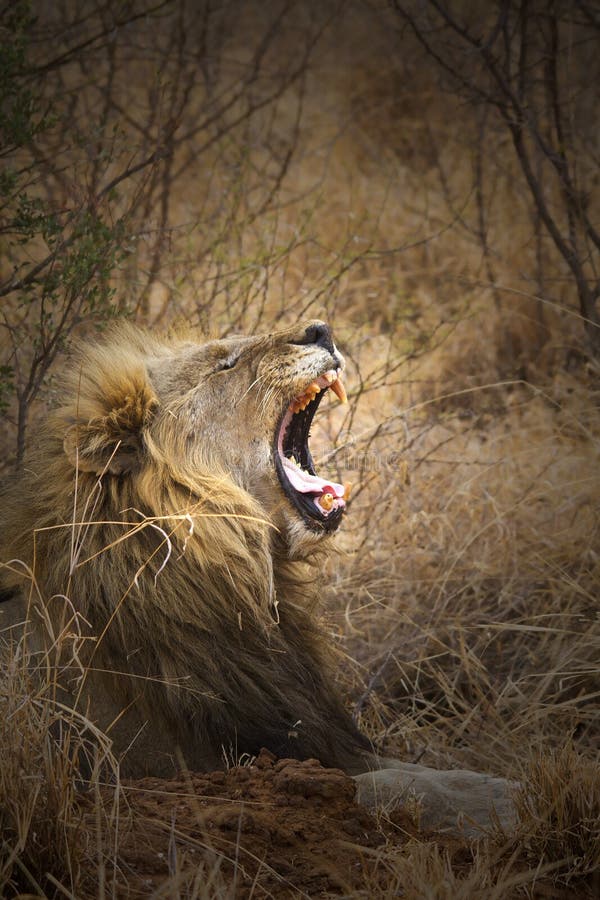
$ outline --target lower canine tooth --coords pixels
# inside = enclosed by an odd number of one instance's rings
[[[319,505],[326,511],[330,511],[333,505],[334,499],[333,495],[330,493],[323,493],[319,499]]]

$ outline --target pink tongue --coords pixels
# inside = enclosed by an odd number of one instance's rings
[[[311,493],[320,494],[327,492],[338,498],[342,498],[344,493],[344,486],[333,482],[328,482],[321,478],[305,471],[291,461],[284,457],[283,462],[288,479],[296,490],[303,493]]]

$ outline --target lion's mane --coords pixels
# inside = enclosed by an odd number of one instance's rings
[[[162,774],[171,771],[177,746],[191,769],[206,769],[223,764],[223,754],[255,754],[263,746],[280,755],[315,758],[350,771],[364,771],[367,743],[355,727],[332,685],[330,652],[315,614],[315,560],[293,561],[263,505],[229,475],[196,453],[192,465],[182,461],[177,414],[156,418],[158,400],[148,373],[148,357],[159,359],[167,344],[127,326],[107,340],[84,347],[64,380],[63,403],[31,439],[32,449],[21,474],[2,492],[2,562],[13,561],[2,572],[3,589],[20,590],[24,599],[41,596],[55,631],[73,629],[72,610],[84,640],[78,651],[86,674],[72,697],[114,737],[117,750],[125,752],[125,772]],[[210,433],[219,422],[197,422]],[[239,422],[240,428],[258,427],[258,422]],[[21,576],[29,571],[29,588]]]

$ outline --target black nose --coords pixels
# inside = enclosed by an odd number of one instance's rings
[[[325,323],[314,323],[306,328],[303,338],[292,342],[301,345],[309,345],[314,344],[325,349],[333,355],[335,352],[331,330]]]

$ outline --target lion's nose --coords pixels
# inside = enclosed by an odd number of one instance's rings
[[[309,345],[314,344],[322,348],[335,355],[335,349],[331,331],[328,325],[322,322],[313,322],[306,328],[302,337],[297,338],[290,342],[299,345]]]

